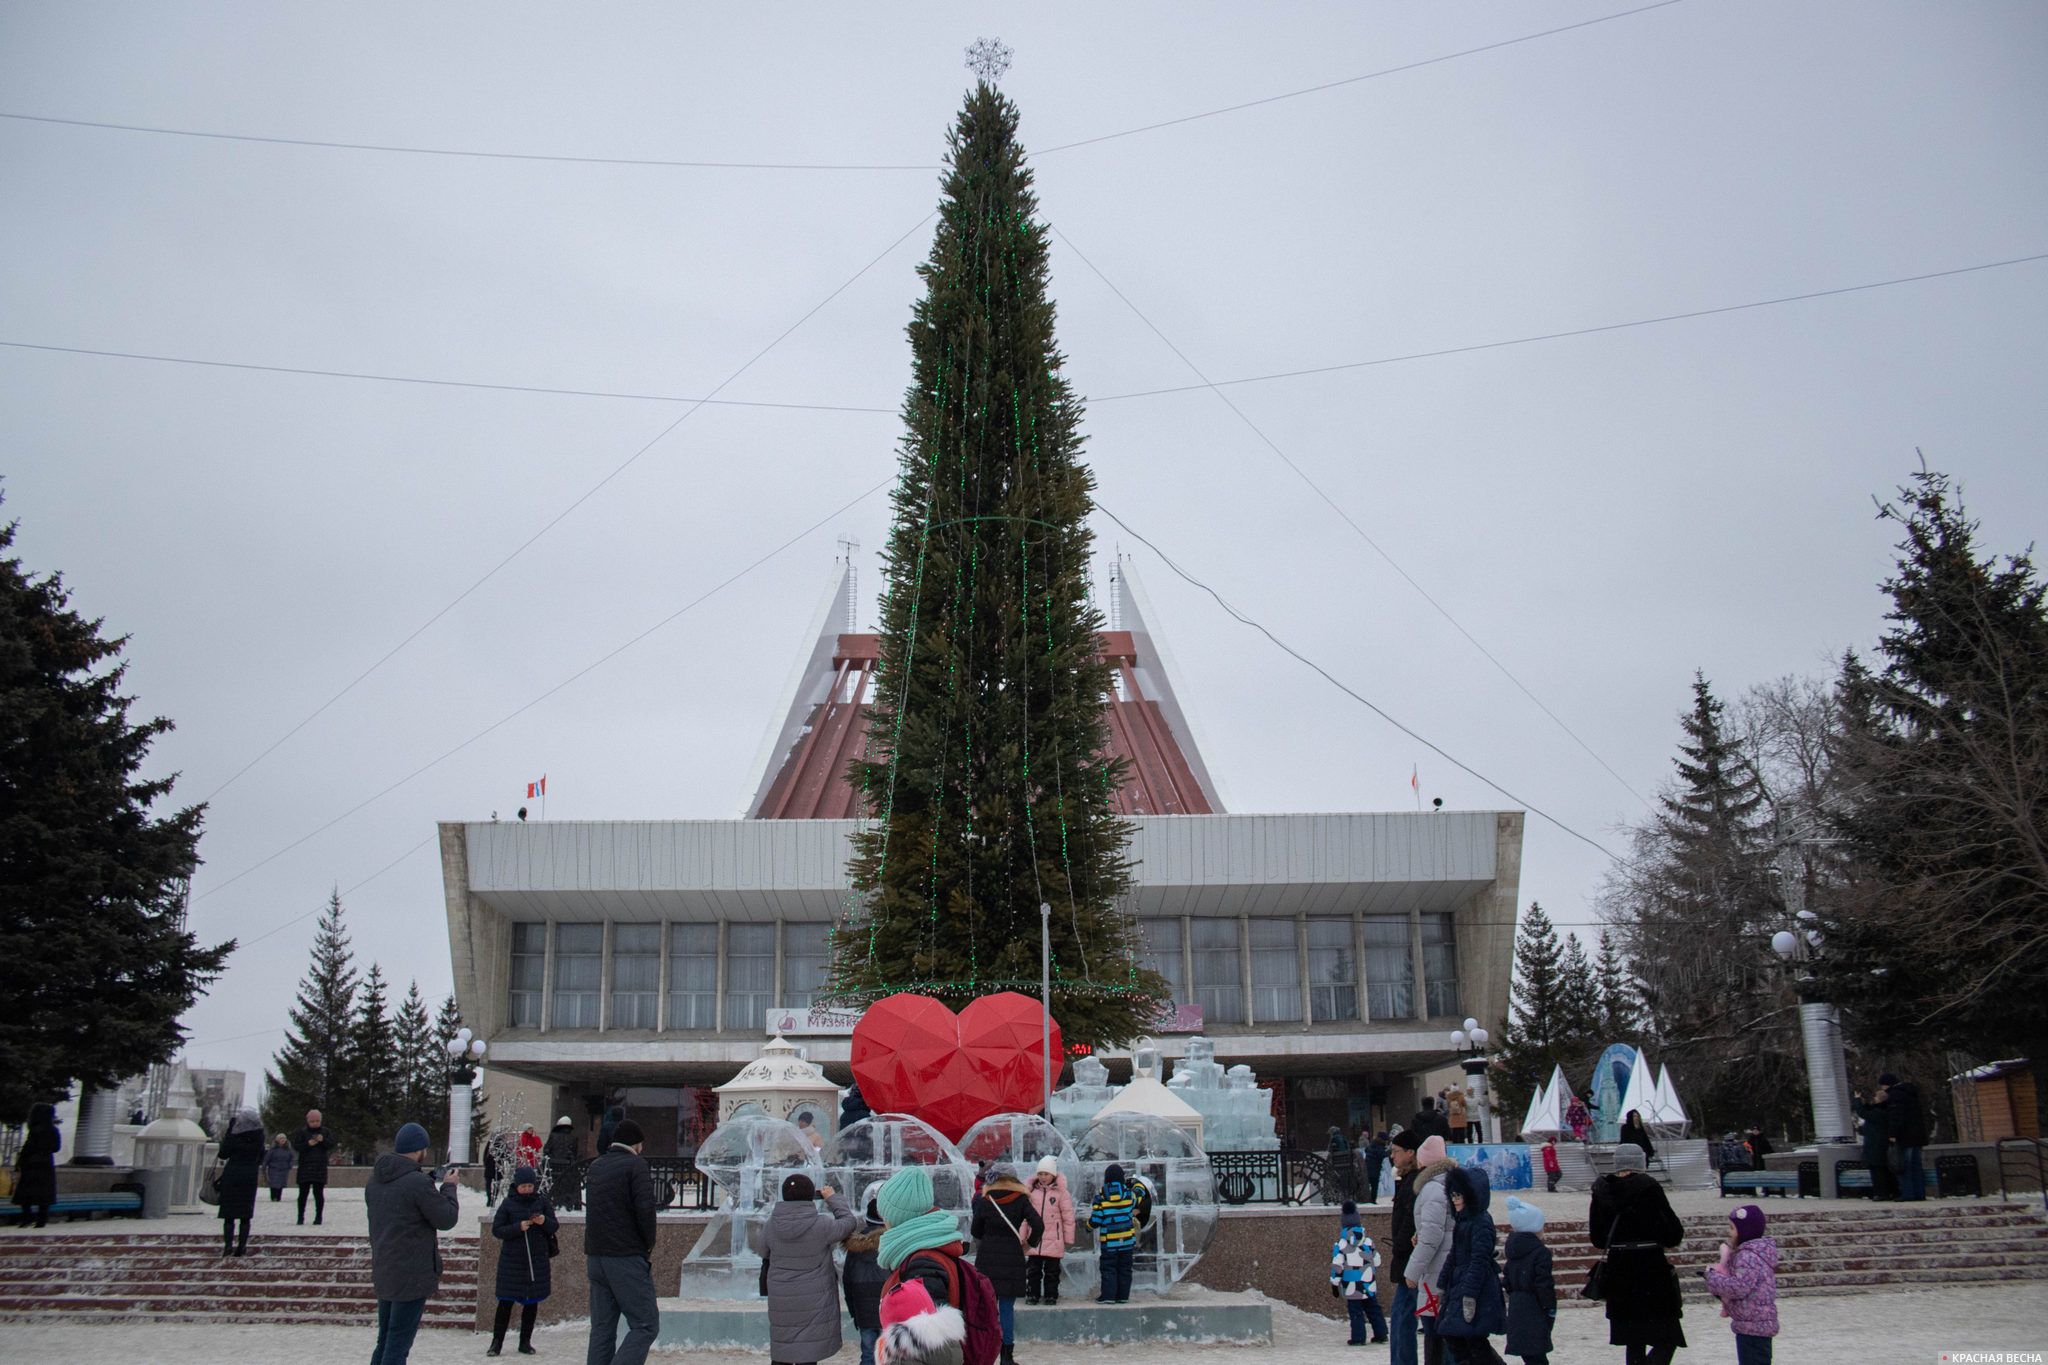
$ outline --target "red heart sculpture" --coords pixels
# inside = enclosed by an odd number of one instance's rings
[[[917,1117],[956,1142],[980,1119],[1007,1112],[1040,1112],[1045,1097],[1041,1031],[1045,1016],[1040,1002],[1012,991],[977,998],[957,1015],[936,999],[907,993],[884,998],[867,1008],[852,1035],[851,1067],[864,1101],[875,1113],[896,1112]],[[1050,1029],[1052,1057],[1062,1058],[1062,1033],[1055,1020]]]

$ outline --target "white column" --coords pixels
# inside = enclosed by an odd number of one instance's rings
[[[472,1128],[472,1090],[469,1084],[451,1082],[449,1090],[449,1150],[446,1159],[452,1163],[465,1164],[469,1163]]]
[[[114,1091],[95,1088],[81,1089],[71,1163],[76,1166],[111,1166],[113,1128],[119,1097]]]
[[[1852,1138],[1854,1131],[1839,1016],[1834,1006],[1822,1002],[1806,1001],[1800,1004],[1801,1026],[1816,1141],[1825,1142],[1837,1138]]]

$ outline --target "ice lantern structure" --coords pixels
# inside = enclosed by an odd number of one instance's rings
[[[782,1181],[793,1172],[809,1174],[815,1183],[826,1183],[818,1155],[800,1128],[790,1120],[747,1112],[723,1122],[698,1149],[693,1165],[719,1188],[719,1209],[682,1262],[680,1295],[694,1299],[750,1299],[758,1296],[761,1262],[756,1239],[780,1193]]]
[[[1106,1169],[1112,1162],[1122,1167],[1128,1180],[1144,1182],[1152,1194],[1152,1218],[1138,1237],[1132,1271],[1132,1287],[1163,1293],[1193,1268],[1213,1234],[1219,1214],[1212,1163],[1190,1133],[1176,1123],[1149,1113],[1108,1113],[1089,1126],[1074,1147],[1084,1175],[1075,1200],[1082,1209],[1101,1192]],[[1092,1243],[1086,1257],[1094,1259]]]
[[[779,1036],[764,1045],[761,1055],[725,1084],[716,1087],[721,1124],[743,1113],[756,1113],[793,1122],[803,1114],[810,1114],[822,1140],[836,1128],[840,1089],[814,1064],[803,1058],[795,1047]]]

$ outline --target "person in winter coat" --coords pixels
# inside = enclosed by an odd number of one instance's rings
[[[217,1158],[225,1164],[216,1182],[219,1195],[218,1215],[222,1222],[223,1258],[245,1256],[259,1180],[259,1169],[264,1161],[265,1149],[260,1119],[253,1108],[243,1107],[231,1120],[217,1151]]]
[[[1421,1107],[1408,1126],[1408,1130],[1416,1135],[1418,1142],[1434,1135],[1443,1138],[1447,1143],[1450,1139],[1449,1126],[1443,1115],[1436,1110],[1433,1097],[1424,1096],[1420,1103]]]
[[[547,1164],[551,1197],[557,1207],[574,1210],[582,1207],[581,1191],[576,1176],[576,1167],[580,1156],[573,1124],[569,1116],[563,1114],[557,1121],[543,1145],[543,1154]]]
[[[965,1249],[954,1214],[938,1209],[928,1171],[913,1165],[897,1171],[875,1193],[875,1204],[888,1226],[877,1248],[878,1265],[891,1274],[882,1294],[885,1304],[892,1289],[913,1279],[921,1281],[931,1301],[965,1311],[967,1306],[959,1296],[964,1294],[966,1272],[979,1273],[962,1261]]]
[[[990,1282],[996,1296],[1002,1336],[1001,1365],[1014,1365],[1014,1301],[1026,1290],[1028,1253],[1042,1241],[1045,1223],[1032,1205],[1030,1193],[1009,1165],[997,1165],[982,1195],[973,1201],[969,1231],[976,1244],[975,1265]]]
[[[1730,1318],[1736,1342],[1737,1365],[1771,1365],[1773,1340],[1779,1329],[1776,1301],[1777,1250],[1774,1240],[1764,1234],[1767,1218],[1758,1205],[1745,1205],[1730,1213],[1731,1230],[1720,1247],[1718,1265],[1702,1271],[1709,1291],[1722,1301],[1724,1315]]]
[[[1585,1142],[1591,1127],[1591,1113],[1583,1098],[1574,1095],[1566,1108],[1565,1115],[1566,1126],[1572,1133],[1576,1141]]]
[[[1546,1192],[1556,1193],[1561,1177],[1561,1166],[1556,1145],[1556,1135],[1547,1135],[1541,1148],[1541,1159],[1546,1181]]]
[[[1330,1273],[1331,1292],[1344,1300],[1350,1325],[1348,1345],[1382,1344],[1388,1340],[1386,1321],[1377,1299],[1376,1271],[1382,1260],[1371,1239],[1366,1235],[1355,1203],[1348,1201],[1342,1206],[1339,1237],[1333,1246]],[[1368,1320],[1373,1332],[1369,1340],[1366,1334]]]
[[[518,1165],[530,1168],[538,1173],[544,1142],[531,1123],[522,1126],[515,1143],[515,1158]]]
[[[1638,1110],[1630,1110],[1621,1126],[1618,1141],[1623,1144],[1632,1143],[1641,1149],[1646,1164],[1655,1157],[1655,1148]]]
[[[903,1281],[884,1296],[879,1307],[881,1326],[876,1349],[877,1365],[963,1365],[965,1358],[966,1322],[958,1307],[943,1302],[935,1303],[923,1279],[913,1277]]]
[[[431,1159],[428,1136],[421,1124],[408,1122],[397,1131],[393,1151],[378,1158],[364,1193],[372,1258],[372,1280],[378,1308],[378,1331],[370,1365],[405,1365],[428,1299],[438,1288],[442,1265],[438,1249],[438,1232],[453,1229],[459,1215],[456,1168],[449,1167],[438,1182],[424,1169]]]
[[[1405,1275],[1414,1292],[1414,1309],[1420,1330],[1425,1365],[1437,1365],[1442,1356],[1442,1343],[1436,1330],[1441,1296],[1440,1276],[1451,1249],[1455,1221],[1449,1204],[1447,1178],[1458,1165],[1448,1158],[1444,1139],[1432,1135],[1417,1151],[1418,1170],[1415,1177],[1414,1244]]]
[[[1039,1243],[1026,1254],[1025,1297],[1028,1304],[1058,1304],[1063,1257],[1075,1238],[1075,1205],[1065,1177],[1059,1173],[1055,1158],[1046,1155],[1037,1163],[1030,1188],[1031,1204],[1039,1219],[1042,1231]]]
[[[1879,1078],[1885,1094],[1884,1102],[1889,1120],[1889,1135],[1895,1149],[1898,1167],[1899,1201],[1904,1202],[1920,1202],[1926,1199],[1925,1178],[1922,1156],[1927,1136],[1925,1115],[1916,1084],[1886,1073]]]
[[[1125,1172],[1120,1165],[1112,1163],[1106,1168],[1101,1192],[1091,1206],[1089,1224],[1095,1232],[1099,1254],[1100,1293],[1096,1303],[1128,1303],[1137,1231],[1135,1195],[1125,1182]]]
[[[1369,1141],[1361,1144],[1359,1151],[1362,1164],[1362,1178],[1364,1186],[1364,1203],[1377,1204],[1382,1171],[1389,1155],[1388,1135],[1380,1133],[1372,1136]]]
[[[1861,1123],[1860,1141],[1862,1158],[1868,1168],[1871,1180],[1871,1198],[1881,1201],[1895,1201],[1900,1195],[1899,1183],[1891,1169],[1890,1112],[1886,1104],[1887,1090],[1880,1085],[1872,1099],[1867,1101],[1860,1090],[1853,1097],[1854,1110]]]
[[[280,1202],[296,1157],[286,1134],[278,1132],[272,1145],[263,1153],[262,1172],[271,1194],[271,1203]]]
[[[874,1200],[870,1199],[866,1207],[864,1224],[842,1243],[844,1255],[840,1281],[848,1312],[859,1334],[862,1365],[875,1365],[876,1342],[881,1329],[880,1310],[881,1289],[887,1277],[880,1267],[877,1253],[885,1225]]]
[[[586,1275],[590,1293],[591,1320],[587,1365],[643,1365],[658,1333],[659,1313],[650,1265],[657,1238],[656,1201],[651,1174],[641,1154],[645,1137],[635,1120],[623,1119],[612,1129],[613,1145],[593,1162],[584,1179]],[[629,1328],[622,1340],[617,1325],[623,1315]]]
[[[492,1234],[501,1241],[495,1283],[497,1301],[488,1356],[500,1356],[514,1305],[521,1308],[518,1351],[522,1354],[536,1354],[531,1342],[539,1304],[551,1294],[551,1257],[555,1254],[559,1223],[546,1196],[540,1192],[538,1172],[524,1163],[514,1170],[511,1186],[493,1213]]]
[[[1462,1143],[1473,1140],[1468,1117],[1468,1103],[1462,1088],[1452,1088],[1445,1097],[1446,1115],[1449,1131],[1449,1140]]]
[[[1746,1143],[1750,1157],[1749,1168],[1756,1170],[1768,1170],[1766,1158],[1773,1148],[1763,1130],[1761,1122],[1753,1122],[1747,1131]]]
[[[1505,1331],[1505,1308],[1501,1285],[1501,1270],[1496,1253],[1496,1231],[1490,1211],[1490,1178],[1483,1166],[1459,1167],[1446,1177],[1448,1197],[1455,1221],[1451,1250],[1440,1277],[1441,1307],[1436,1326],[1457,1365],[1503,1365],[1488,1338]]]
[[[307,1111],[305,1124],[291,1140],[298,1160],[298,1193],[297,1222],[303,1226],[309,1194],[313,1200],[315,1212],[314,1222],[317,1226],[323,1221],[325,1188],[328,1181],[329,1151],[329,1134],[324,1128],[322,1113],[316,1109]]]
[[[766,1281],[771,1360],[802,1365],[825,1360],[838,1352],[841,1347],[839,1286],[832,1249],[861,1225],[842,1196],[831,1187],[814,1188],[811,1178],[799,1172],[784,1177],[778,1202],[756,1234],[758,1248],[767,1260]],[[819,1198],[827,1205],[822,1213],[814,1205]]]
[[[47,1227],[48,1216],[56,1198],[55,1155],[63,1146],[54,1104],[38,1103],[32,1107],[25,1136],[16,1157],[16,1181],[13,1199],[19,1210],[15,1226]]]
[[[1682,1242],[1685,1228],[1671,1208],[1662,1187],[1645,1173],[1642,1157],[1624,1147],[1617,1152],[1615,1171],[1594,1183],[1589,1214],[1589,1236],[1594,1247],[1606,1251],[1605,1310],[1612,1345],[1626,1346],[1626,1365],[1670,1365],[1676,1350],[1685,1346],[1681,1294],[1665,1253]]]
[[[1503,1281],[1507,1304],[1505,1354],[1519,1356],[1524,1365],[1547,1365],[1556,1313],[1556,1301],[1552,1255],[1540,1236],[1546,1220],[1543,1210],[1510,1195],[1506,1203],[1511,1230],[1506,1243]]]
[[[1390,1280],[1394,1288],[1390,1321],[1390,1365],[1418,1365],[1417,1350],[1416,1285],[1406,1278],[1415,1240],[1414,1191],[1419,1146],[1423,1139],[1408,1130],[1395,1133],[1390,1137],[1390,1155],[1396,1175],[1392,1204]]]

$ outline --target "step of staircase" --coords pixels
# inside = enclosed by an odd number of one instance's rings
[[[253,1241],[245,1257],[223,1258],[213,1238],[173,1234],[112,1234],[85,1236],[29,1236],[0,1237],[0,1320],[130,1321],[141,1320],[204,1323],[301,1323],[360,1325],[374,1320],[376,1308],[368,1240],[360,1237],[267,1237]],[[424,1326],[473,1329],[479,1276],[476,1241],[469,1238],[442,1238],[440,1245],[443,1269],[439,1293],[427,1304]]]

